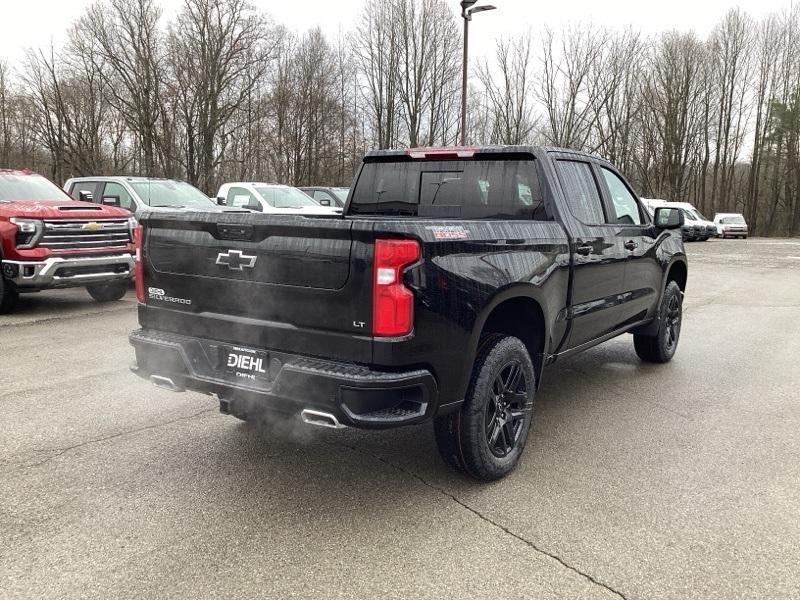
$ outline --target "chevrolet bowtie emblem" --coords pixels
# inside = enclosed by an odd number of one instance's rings
[[[227,266],[230,270],[241,271],[245,268],[253,268],[258,257],[251,255],[246,255],[237,250],[229,250],[231,251],[219,253],[216,260],[216,264]]]
[[[101,229],[102,225],[96,222],[86,222],[82,227],[83,230],[94,231]]]

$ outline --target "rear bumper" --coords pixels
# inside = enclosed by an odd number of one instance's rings
[[[264,413],[300,414],[304,409],[333,415],[342,424],[362,428],[378,429],[414,424],[432,417],[437,409],[438,391],[435,379],[429,371],[422,369],[399,372],[376,371],[364,366],[266,350],[256,349],[264,357],[265,374],[258,380],[246,373],[227,370],[223,356],[229,344],[197,338],[139,329],[129,336],[136,353],[136,363],[131,369],[140,377],[156,382],[169,381],[175,391],[189,390],[219,396],[221,411],[245,418],[255,418]]]
[[[41,261],[24,261],[4,260],[2,264],[4,278],[14,283],[16,287],[22,291],[72,287],[130,279],[134,269],[134,257],[128,253],[111,255],[84,257],[50,257]]]

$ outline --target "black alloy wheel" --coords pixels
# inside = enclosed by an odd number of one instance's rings
[[[664,327],[666,330],[666,337],[665,341],[667,351],[674,352],[676,346],[678,342],[680,332],[682,311],[681,300],[680,295],[674,294],[669,299],[666,313],[664,316]]]
[[[503,458],[509,455],[514,449],[519,441],[525,422],[526,414],[525,410],[528,399],[525,380],[521,364],[518,360],[513,360],[501,369],[496,376],[490,391],[485,413],[485,428],[487,441],[491,452],[498,458]]]
[[[488,333],[481,337],[464,402],[458,411],[434,418],[435,437],[441,456],[450,467],[483,481],[498,480],[513,471],[520,459],[532,425],[536,376],[534,367],[526,345],[518,338],[498,333]]]
[[[665,363],[672,359],[676,351],[679,340],[682,322],[682,308],[683,292],[675,281],[670,280],[667,284],[662,297],[657,316],[658,330],[655,335],[634,334],[634,347],[637,354],[644,362]]]

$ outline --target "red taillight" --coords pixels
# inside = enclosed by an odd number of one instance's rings
[[[416,240],[392,240],[380,239],[375,241],[373,281],[373,336],[394,337],[409,334],[413,328],[413,293],[403,285],[402,277],[404,268],[420,259],[420,246]]]
[[[136,296],[138,301],[143,303],[145,301],[143,265],[142,258],[142,248],[143,228],[141,225],[137,225],[134,230],[133,238],[135,250],[135,265],[134,272]]]
[[[444,159],[473,158],[478,148],[471,146],[455,146],[453,147],[434,147],[412,148],[407,150],[406,153],[410,158],[415,159],[437,158]]]

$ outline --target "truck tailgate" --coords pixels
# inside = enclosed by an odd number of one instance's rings
[[[348,360],[367,363],[371,357],[371,276],[369,272],[370,236],[361,241],[354,240],[353,223],[338,217],[307,217],[245,213],[151,213],[141,220],[145,230],[143,249],[146,305],[140,309],[140,323],[145,327],[244,345],[316,356],[329,356],[334,353]]]

